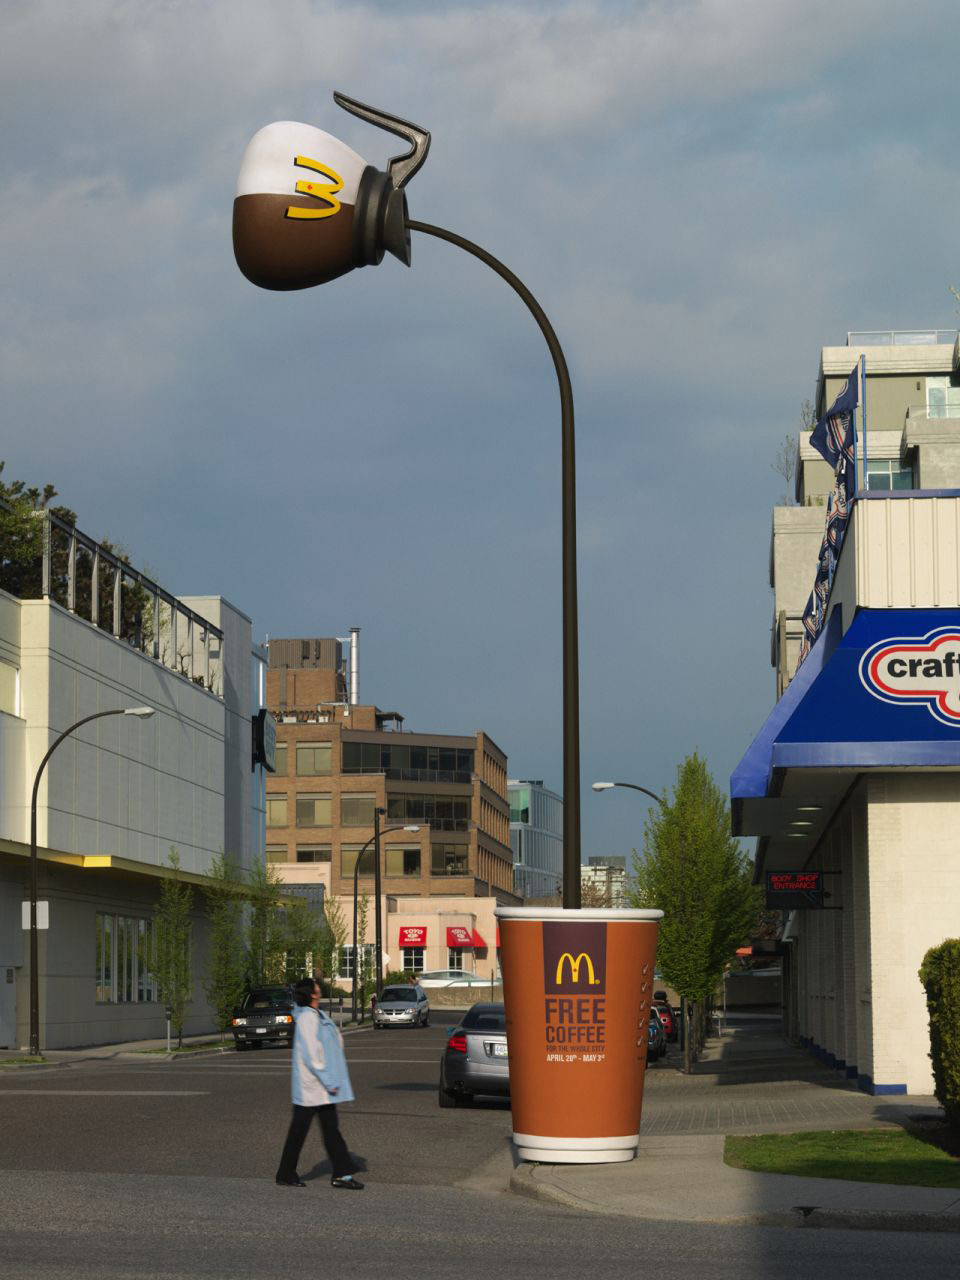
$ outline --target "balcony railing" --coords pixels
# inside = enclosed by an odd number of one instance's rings
[[[854,331],[847,332],[847,346],[855,347],[905,345],[951,345],[957,340],[958,330],[954,329]]]

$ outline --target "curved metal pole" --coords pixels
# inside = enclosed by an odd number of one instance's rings
[[[358,855],[354,871],[353,906],[353,972],[351,1002],[351,1011],[352,1021],[356,1023],[358,1008],[357,1001],[358,979],[358,880],[360,867],[363,857],[370,845],[376,843],[377,847],[377,868],[375,872],[375,887],[379,887],[379,838],[390,831],[403,830],[404,826],[392,826],[380,829],[377,822],[374,833],[363,846]],[[381,989],[378,985],[378,998]],[[379,934],[379,923],[377,927]]]
[[[60,734],[47,751],[38,767],[33,786],[31,802],[30,869],[30,1054],[37,1057],[40,1053],[37,906],[38,892],[37,817],[38,790],[43,772],[52,754],[65,739],[86,723],[109,716],[126,714],[126,709],[117,709],[92,714],[79,720]]]
[[[577,909],[581,904],[580,750],[579,745],[579,669],[577,603],[575,442],[572,388],[564,354],[551,324],[534,296],[518,277],[496,258],[466,238],[431,224],[408,220],[408,227],[456,245],[485,263],[510,285],[527,306],[542,331],[555,365],[561,400],[562,456],[562,619],[563,641],[563,786],[564,812],[563,859],[563,907]]]
[[[666,807],[666,803],[661,796],[646,788],[637,784],[622,782],[616,782],[611,785],[618,787],[633,789],[643,793],[647,795],[658,802],[662,807]]]

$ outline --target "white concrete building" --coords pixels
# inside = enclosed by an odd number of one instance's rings
[[[29,935],[21,928],[21,905],[29,896],[31,794],[38,767],[55,738],[77,720],[98,711],[149,705],[156,713],[148,719],[116,715],[85,725],[56,748],[40,780],[37,813],[40,900],[49,903],[49,927],[39,932],[40,1047],[59,1048],[162,1035],[165,1024],[149,965],[149,942],[159,886],[171,847],[178,850],[185,879],[201,890],[214,857],[225,849],[248,868],[254,855],[263,856],[264,798],[262,767],[252,764],[251,718],[261,705],[263,654],[252,643],[250,619],[220,597],[176,598],[81,534],[50,519],[40,598],[21,598],[0,589],[0,1048],[29,1043]],[[212,1026],[202,986],[206,962],[206,929],[200,892],[195,894],[192,951],[194,989],[186,1031],[203,1031]]]
[[[774,511],[770,580],[775,592],[772,656],[779,700],[730,780],[735,833],[758,835],[757,877],[779,870],[820,871],[826,909],[795,910],[788,919],[784,977],[788,1030],[871,1093],[932,1092],[927,1011],[918,971],[926,949],[960,933],[960,496],[960,351],[956,331],[849,335],[847,346],[823,348],[817,395],[818,415],[828,410],[859,355],[866,355],[867,463],[858,444],[859,481],[820,637],[797,672],[800,616],[814,580],[833,472],[803,437],[798,457],[797,506]]]

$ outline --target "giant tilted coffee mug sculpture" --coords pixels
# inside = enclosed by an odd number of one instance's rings
[[[586,927],[593,946],[600,918],[637,920],[638,912],[590,912],[590,921],[580,919],[580,803],[578,626],[577,619],[575,450],[573,399],[566,361],[552,326],[534,296],[508,268],[474,243],[447,230],[409,219],[405,188],[427,157],[431,135],[424,129],[336,93],[335,102],[353,114],[406,140],[410,148],[380,171],[339,140],[314,126],[288,121],[270,124],[254,135],[243,157],[234,206],[233,235],[236,259],[243,274],[256,285],[271,290],[295,290],[327,283],[354,269],[381,263],[387,251],[409,267],[412,229],[455,244],[491,267],[518,293],[538,323],[554,360],[561,398],[562,457],[563,794],[564,798],[563,911],[573,956],[590,954],[588,944],[578,948],[573,932]],[[611,1063],[617,1038],[623,1039],[632,1070],[617,1074],[615,1087],[631,1089],[639,1126],[639,1086],[635,1082],[637,1061],[646,1055],[646,1013],[639,1034],[641,965],[636,966],[635,991],[628,980],[629,967],[618,962],[609,970],[617,992],[617,1017],[637,1003],[638,1017],[618,1026],[606,1017],[607,1000],[585,999],[570,1005],[564,997],[557,1016],[603,1023],[603,1051],[598,1050],[600,1031],[584,1031],[578,1045],[594,1044],[591,1053],[573,1052],[573,1040],[563,1053],[550,1052],[544,1062],[554,1086],[549,1092],[559,1128],[546,1133],[541,1112],[531,1122],[513,1117],[518,1133],[536,1136],[539,1141],[520,1145],[540,1150],[539,1137],[549,1138],[558,1159],[621,1160],[634,1132],[632,1119],[623,1133],[624,1115],[617,1115],[618,1133],[608,1133],[610,1120],[594,1116],[587,1102],[592,1087],[584,1073]],[[503,943],[508,1032],[517,1071],[533,1048],[521,1040],[518,1019],[529,1019],[531,993],[510,981],[513,938],[529,956],[532,934],[517,921],[505,922]],[[569,1134],[563,1129],[563,1112],[580,1117]],[[581,963],[572,982],[587,981],[588,965]],[[594,1087],[606,1090],[614,1079],[603,1074]],[[644,932],[646,942],[657,929],[653,920]],[[647,974],[651,972],[653,950],[646,950]],[[584,1128],[601,1128],[584,1138]]]

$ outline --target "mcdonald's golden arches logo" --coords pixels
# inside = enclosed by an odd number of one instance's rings
[[[330,180],[328,184],[312,180],[298,180],[294,186],[297,194],[311,197],[324,203],[323,207],[313,208],[298,206],[287,206],[286,215],[290,219],[311,220],[331,217],[340,211],[341,205],[336,195],[343,189],[344,183],[343,178],[334,170],[321,162],[302,155],[297,155],[293,162],[295,166],[310,170]]]
[[[605,994],[607,954],[607,924],[600,921],[587,921],[575,923],[568,921],[544,921],[542,927],[545,995],[559,994],[599,996]]]
[[[558,987],[563,984],[563,969],[565,960],[570,962],[571,981],[577,985],[580,981],[580,974],[581,964],[585,964],[589,978],[589,986],[599,986],[599,981],[596,977],[592,958],[585,952],[580,952],[575,959],[570,952],[563,952],[557,964],[555,982]]]

